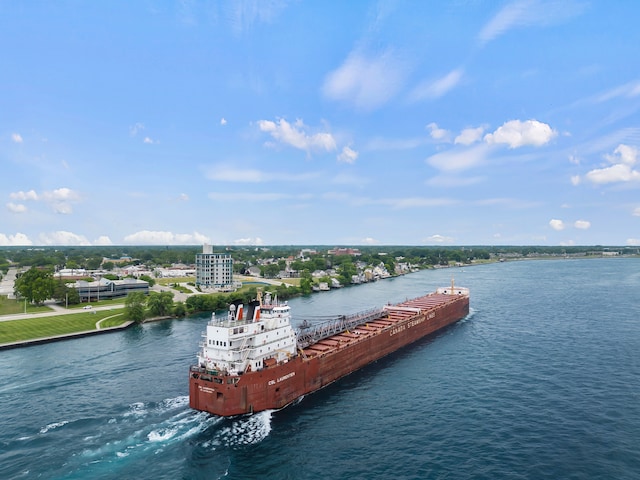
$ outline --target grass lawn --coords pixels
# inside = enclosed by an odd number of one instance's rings
[[[192,277],[187,277],[165,278],[159,278],[155,279],[156,284],[161,285],[170,285],[176,283],[190,283],[188,282],[194,283],[195,281],[195,277],[191,276]]]
[[[72,314],[30,318],[6,321],[0,321],[0,344],[79,332],[91,330],[95,330],[97,322],[107,317],[116,316],[102,323],[101,327],[115,326],[123,324],[126,320],[122,314],[125,309],[115,309],[103,311],[91,311]]]
[[[25,312],[25,302],[20,300],[12,299],[8,299],[7,296],[0,296],[0,315],[20,314]],[[27,303],[27,313],[39,313],[52,311],[49,307],[45,306],[38,306],[32,305]]]
[[[118,298],[96,301],[92,301],[88,303],[86,302],[68,306],[68,310],[75,309],[84,309],[82,308],[90,304],[93,308],[100,306],[112,306],[115,308],[124,305],[125,301],[126,301],[126,297],[122,297]],[[64,307],[64,303],[60,306]]]

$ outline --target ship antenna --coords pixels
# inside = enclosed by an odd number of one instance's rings
[[[451,290],[450,294],[453,295],[454,295],[454,278],[452,275],[451,282]]]

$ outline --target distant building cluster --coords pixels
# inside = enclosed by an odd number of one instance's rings
[[[360,256],[361,254],[362,253],[358,250],[360,249],[352,248],[343,248],[335,247],[335,248],[328,250],[328,254],[333,255],[343,255]]]

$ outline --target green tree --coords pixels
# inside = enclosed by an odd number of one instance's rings
[[[46,300],[53,297],[54,293],[55,283],[51,270],[44,270],[36,268],[30,268],[27,272],[23,273],[15,282],[14,289],[16,295],[26,299],[30,302],[38,304],[42,304]]]
[[[96,270],[101,267],[100,266],[102,262],[102,257],[97,255],[86,259],[85,266],[90,270]]]
[[[146,297],[144,293],[140,292],[131,292],[125,300],[125,316],[131,320],[139,323],[143,321],[145,317],[145,311]]]
[[[140,275],[139,279],[144,281],[148,282],[150,287],[152,287],[156,284],[155,280],[151,277],[147,275]]]
[[[147,305],[150,313],[154,316],[164,316],[168,315],[172,312],[173,308],[173,299],[174,293],[166,291],[168,292],[150,292],[147,301]]]
[[[60,280],[55,282],[54,292],[53,297],[58,303],[65,305],[74,305],[80,303],[80,297],[77,289],[68,287],[64,281]]]
[[[275,278],[280,271],[281,269],[278,264],[269,264],[262,267],[261,268],[261,275],[265,278]]]
[[[309,294],[312,293],[312,289],[313,281],[312,277],[308,270],[304,270],[302,274],[301,273],[300,287],[301,293],[305,294]]]
[[[173,315],[177,317],[184,317],[186,314],[186,308],[184,302],[177,302],[174,304],[173,311]]]
[[[343,261],[339,268],[339,280],[342,285],[347,285],[351,284],[352,276],[357,274],[357,269],[355,265],[352,261],[350,257]]]

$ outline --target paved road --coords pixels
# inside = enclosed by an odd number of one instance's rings
[[[17,268],[9,268],[7,275],[3,276],[2,280],[0,282],[0,295],[6,295],[10,298],[14,298],[13,294],[14,284],[17,272]]]

